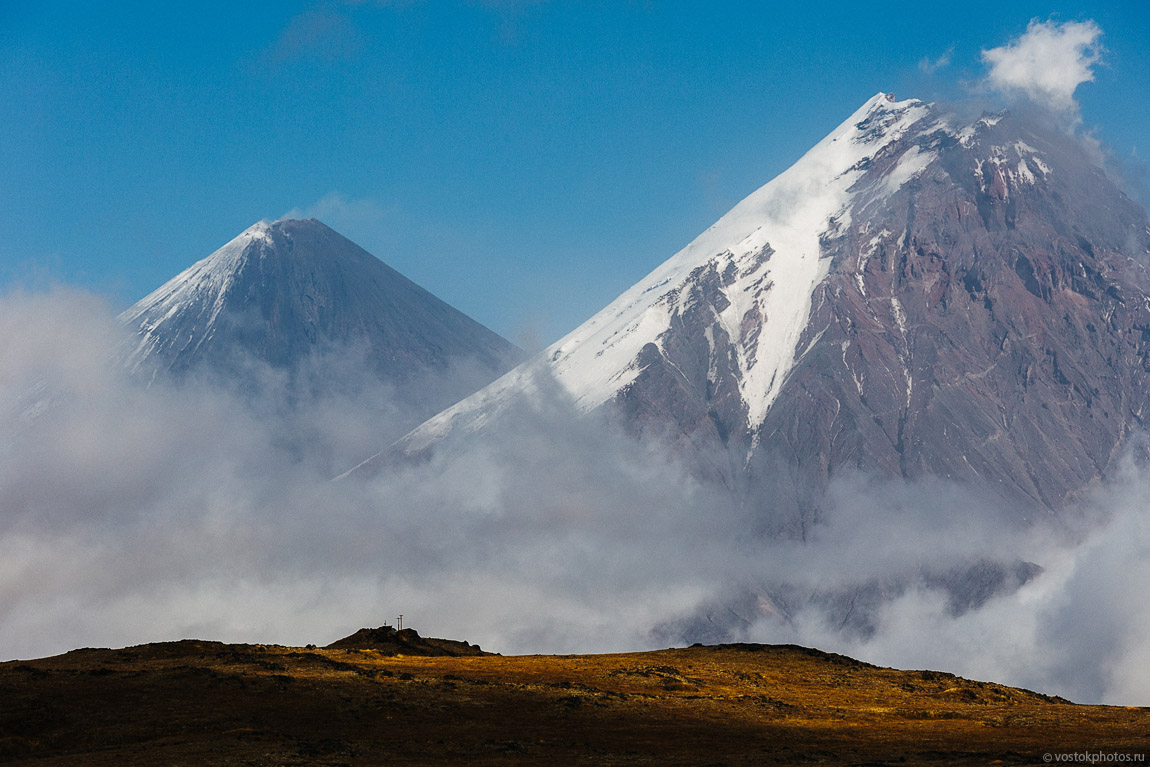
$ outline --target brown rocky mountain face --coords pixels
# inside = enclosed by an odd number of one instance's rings
[[[624,422],[636,431],[666,434],[701,455],[700,470],[746,490],[748,503],[760,509],[772,529],[799,536],[817,516],[821,497],[834,474],[855,470],[882,477],[945,478],[987,490],[1023,519],[1057,510],[1113,469],[1133,430],[1141,428],[1150,392],[1150,310],[1148,302],[1150,238],[1145,212],[1121,193],[1072,138],[1036,131],[1009,114],[981,120],[965,132],[948,129],[934,114],[870,159],[857,189],[890,175],[911,152],[931,159],[919,173],[889,195],[860,195],[842,217],[850,222],[823,235],[820,246],[829,271],[813,292],[809,320],[796,348],[796,362],[761,425],[748,424],[747,405],[739,393],[736,342],[715,319],[729,304],[723,288],[733,274],[714,261],[698,268],[681,290],[692,295],[661,337],[646,346],[636,362],[643,372],[616,397]],[[768,246],[757,257],[769,261],[773,255]]]
[[[1045,139],[1007,117],[976,132],[968,148],[944,133],[916,139],[937,146],[938,158],[926,170],[827,247],[834,264],[830,277],[819,287],[806,338],[814,344],[759,432],[760,443],[773,445],[816,473],[816,483],[833,470],[849,467],[909,478],[930,475],[988,487],[1005,497],[1019,513],[1055,509],[1111,470],[1132,429],[1140,427],[1150,394],[1146,255],[1150,250],[1145,213],[1125,197],[1068,139]]]

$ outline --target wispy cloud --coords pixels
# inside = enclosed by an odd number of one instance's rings
[[[305,59],[330,62],[351,58],[364,46],[361,32],[349,18],[334,8],[320,7],[307,10],[292,17],[273,44],[268,54],[269,59],[276,64]]]
[[[950,65],[955,48],[952,44],[943,54],[934,59],[928,57],[924,57],[919,60],[918,65],[919,70],[925,74],[930,75],[941,69],[948,67]]]
[[[982,60],[990,68],[984,80],[986,87],[1008,96],[1022,96],[1034,103],[1056,112],[1077,114],[1078,108],[1073,94],[1081,83],[1094,81],[1093,69],[1100,61],[1104,50],[1099,41],[1102,35],[1102,29],[1092,20],[1060,23],[1050,20],[1043,22],[1033,19],[1029,24],[1025,33],[1004,46],[982,51]]]
[[[396,212],[369,198],[349,198],[338,191],[331,191],[315,202],[305,207],[296,207],[284,213],[279,220],[309,218],[316,218],[338,229],[343,229],[348,222],[357,224],[378,222],[393,218]]]

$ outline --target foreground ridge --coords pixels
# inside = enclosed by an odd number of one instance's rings
[[[415,657],[368,648],[301,648],[185,640],[119,649],[84,649],[47,659],[0,663],[0,763],[15,764],[153,765],[182,763],[268,765],[569,764],[590,759],[599,764],[799,764],[894,763],[916,765],[1035,764],[1045,755],[1099,748],[1143,759],[1150,718],[1148,709],[1077,705],[1033,692],[931,671],[899,671],[804,647],[740,644],[603,655]]]

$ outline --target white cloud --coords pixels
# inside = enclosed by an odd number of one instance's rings
[[[466,444],[448,445],[426,461],[389,467],[373,480],[329,482],[334,469],[388,441],[388,392],[374,390],[349,358],[336,369],[326,357],[316,364],[344,389],[303,403],[300,414],[253,402],[206,380],[138,386],[115,361],[124,340],[110,308],[86,293],[60,291],[0,298],[0,513],[0,659],[40,656],[89,645],[117,646],[186,637],[255,642],[324,643],[403,613],[421,633],[465,639],[504,653],[618,651],[668,646],[651,628],[712,607],[725,615],[732,586],[757,585],[791,603],[788,622],[766,618],[730,638],[796,642],[900,667],[926,667],[1063,694],[1078,701],[1146,704],[1150,648],[1150,522],[1143,513],[1150,477],[1136,467],[1091,499],[1104,523],[1071,540],[1041,528],[1008,529],[983,499],[940,480],[901,484],[846,477],[833,488],[822,520],[805,542],[764,539],[723,488],[705,486],[654,444],[637,442],[596,419],[583,418],[562,398],[523,405]],[[943,591],[913,574],[949,571],[973,560],[1010,563],[1016,556],[1046,569],[1021,588],[957,613]],[[874,583],[874,633],[843,632],[835,603],[803,596],[850,593]]]
[[[1073,93],[1081,83],[1093,81],[1093,67],[1099,62],[1104,49],[1099,42],[1103,30],[1093,21],[1057,23],[1053,21],[1040,22],[1034,18],[1023,35],[1004,46],[982,51],[982,61],[990,67],[984,83],[990,88],[1009,96],[1021,95],[1038,104],[1058,112],[1078,112]]]
[[[355,384],[354,358],[331,374],[347,392],[298,403],[300,413],[253,401],[208,379],[138,385],[115,361],[124,340],[109,308],[85,293],[60,292],[0,297],[0,374],[0,658],[40,656],[90,644],[110,646],[194,636],[240,641],[328,642],[363,625],[377,625],[402,611],[424,633],[463,637],[505,652],[635,648],[659,616],[699,600],[725,579],[725,560],[713,547],[737,536],[714,512],[718,505],[676,465],[597,422],[578,419],[568,403],[552,402],[470,450],[389,471],[373,481],[331,482],[334,453],[353,463],[349,448],[374,433],[370,453],[389,442],[387,411],[371,413],[360,390],[386,401],[386,393]]]
[[[928,57],[923,57],[918,63],[919,70],[925,74],[930,75],[950,65],[955,48],[952,44],[942,55],[933,60]]]

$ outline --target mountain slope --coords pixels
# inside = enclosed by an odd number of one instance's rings
[[[1150,319],[1146,265],[1150,242],[1145,212],[1127,199],[1068,137],[1034,130],[1008,114],[959,128],[926,126],[902,151],[903,158],[916,152],[933,156],[917,177],[894,193],[863,205],[853,224],[826,248],[833,267],[818,291],[801,346],[808,351],[792,373],[787,392],[758,430],[758,439],[802,466],[816,466],[816,483],[836,468],[851,467],[902,477],[939,476],[991,488],[1020,511],[1058,508],[1111,470],[1131,431],[1142,427],[1150,386],[1146,376]],[[796,504],[804,488],[795,487]]]
[[[143,380],[206,374],[229,385],[274,401],[286,396],[293,408],[334,395],[357,403],[378,422],[375,434],[399,433],[506,372],[522,355],[513,345],[434,296],[315,219],[257,223],[205,259],[193,265],[122,314],[121,322],[134,332],[135,343],[125,354],[128,367]]]
[[[512,345],[416,285],[367,252],[313,218],[257,223],[208,257],[177,276],[123,313],[122,322],[139,330],[139,343],[129,357],[133,368],[156,367],[178,372],[205,361],[227,362],[238,349],[276,366],[290,366],[319,346],[366,344],[375,370],[388,378],[403,379],[418,369],[443,369],[453,358],[470,358],[492,371],[505,369],[518,353]]]
[[[854,470],[911,478],[930,475],[976,484],[1007,500],[1020,516],[1055,508],[1110,470],[1131,431],[1141,426],[1149,393],[1145,373],[1150,337],[1146,261],[1150,241],[1145,212],[1122,195],[1073,140],[1003,114],[966,123],[929,104],[878,94],[780,176],[747,198],[697,239],[565,338],[490,386],[421,425],[396,447],[406,452],[421,451],[450,433],[472,432],[552,377],[584,412],[604,406],[633,432],[670,438],[686,455],[725,454],[726,462],[703,469],[746,494],[772,526],[799,535],[817,514],[819,500],[833,473]]]

